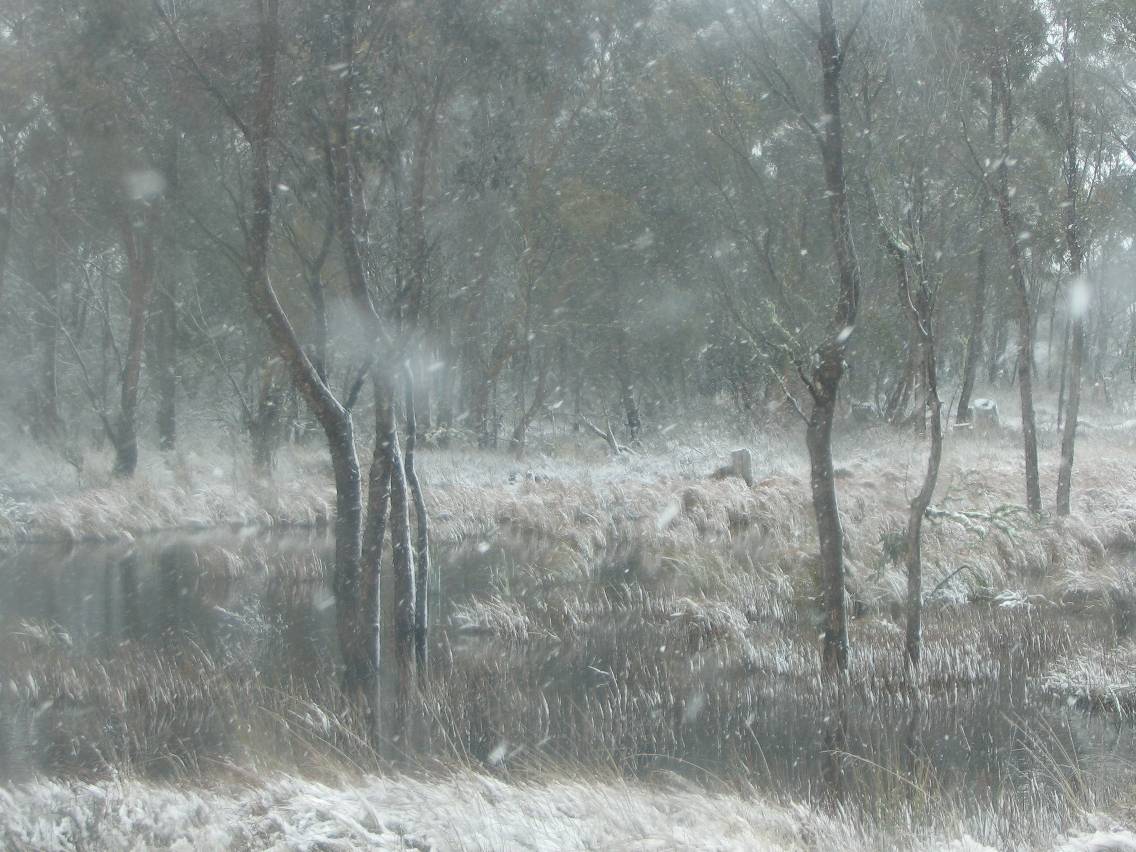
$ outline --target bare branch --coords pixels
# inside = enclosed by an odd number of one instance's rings
[[[804,413],[802,408],[780,374],[770,366],[769,371],[777,380],[785,397],[790,403],[795,412],[802,422],[809,423],[808,418]]]
[[[251,141],[250,129],[233,104],[213,79],[204,69],[184,43],[172,21],[161,5],[160,0],[153,0],[153,7],[178,48],[189,64],[194,74],[199,80],[207,91],[217,100],[222,110],[240,131],[247,141]]]
[[[842,68],[846,57],[848,48],[854,37],[869,7],[871,0],[865,0],[845,36],[841,39],[839,52],[836,61],[837,69]]]

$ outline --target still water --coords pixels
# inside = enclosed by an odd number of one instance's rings
[[[549,556],[530,544],[473,542],[435,555],[431,675],[425,702],[430,734],[419,747],[445,760],[460,756],[496,771],[539,771],[550,766],[601,767],[636,776],[664,770],[702,781],[745,782],[771,792],[808,797],[836,793],[885,798],[913,790],[961,791],[991,800],[1020,788],[1066,790],[1070,785],[1128,778],[1136,757],[1133,729],[1121,719],[1088,713],[1039,693],[1037,675],[1076,639],[1108,648],[1117,639],[1111,619],[1094,614],[971,606],[928,613],[926,681],[919,697],[904,686],[897,630],[884,619],[864,619],[852,628],[858,663],[853,685],[837,696],[816,673],[815,626],[806,608],[752,604],[735,609],[674,594],[672,579],[638,577],[634,555],[610,553],[602,565],[552,589],[540,567]],[[154,775],[302,761],[282,733],[291,717],[309,719],[335,682],[334,605],[324,568],[332,549],[323,535],[205,534],[156,537],[127,545],[25,546],[0,556],[0,778],[114,772],[119,762]],[[303,713],[286,701],[302,695]]]

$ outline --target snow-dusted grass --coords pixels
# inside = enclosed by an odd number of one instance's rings
[[[677,431],[652,437],[640,452],[611,459],[600,443],[575,435],[517,461],[506,453],[464,449],[423,451],[418,470],[427,487],[437,541],[446,542],[507,529],[565,542],[588,557],[621,536],[649,537],[668,547],[728,539],[757,527],[771,549],[814,548],[806,462],[799,434],[676,435]],[[0,487],[1,533],[22,538],[126,537],[173,527],[324,524],[335,503],[325,455],[314,447],[286,449],[272,481],[261,481],[240,465],[216,466],[202,453],[149,458],[132,482],[117,482],[107,474],[87,474],[87,486],[77,491],[43,450],[31,449],[31,460],[7,469],[7,488]],[[960,512],[929,526],[928,551],[934,562],[936,550],[957,552],[968,535],[991,533],[990,557],[974,552],[977,573],[997,578],[997,565],[1034,571],[1082,567],[1095,552],[1136,543],[1136,496],[1127,485],[1133,436],[1126,433],[1087,433],[1079,447],[1074,519],[1061,526],[1037,525],[1007,509],[1021,503],[1020,449],[1012,432],[985,436],[957,433],[947,443],[935,507]],[[838,485],[853,564],[870,568],[887,549],[881,538],[901,528],[907,501],[919,485],[925,448],[917,435],[881,427],[841,435],[836,450]],[[758,484],[749,489],[734,479],[716,481],[708,477],[738,444],[754,451]],[[1042,474],[1047,485],[1055,480],[1056,452],[1045,455]],[[1063,550],[1061,540],[1076,540],[1076,551]],[[21,489],[17,483],[34,481],[38,473],[43,483]]]
[[[136,476],[126,481],[111,476],[109,455],[92,453],[81,486],[77,486],[74,471],[65,470],[60,461],[43,448],[28,443],[8,452],[0,481],[0,538],[48,541],[127,540],[144,534],[177,529],[205,529],[221,527],[321,526],[327,523],[334,508],[334,489],[324,474],[325,463],[321,453],[298,448],[282,462],[277,476],[269,481],[254,476],[249,468],[199,453],[145,455]]]
[[[434,758],[451,769],[436,776],[341,777],[339,766],[374,772],[381,765],[336,688],[332,663],[305,682],[270,683],[254,661],[195,652],[166,657],[129,644],[95,658],[70,647],[47,625],[24,624],[0,649],[6,692],[37,736],[56,739],[60,773],[98,780],[97,784],[48,780],[0,791],[0,846],[15,848],[310,848],[927,849],[1123,849],[1136,838],[1084,815],[1116,801],[1105,778],[1005,786],[990,802],[932,772],[910,781],[897,767],[878,765],[839,807],[768,800],[768,794],[651,786],[618,778],[655,742],[659,756],[686,754],[683,739],[711,731],[740,754],[751,708],[783,707],[786,713],[823,719],[835,691],[820,674],[812,620],[816,545],[799,436],[676,437],[673,429],[633,456],[609,458],[598,441],[547,441],[528,459],[462,449],[424,451],[419,468],[428,486],[439,574],[476,571],[460,554],[492,553],[480,589],[455,600],[444,628],[456,652],[425,692]],[[1060,610],[1112,612],[1136,597],[1116,553],[1136,544],[1136,497],[1129,483],[1131,439],[1122,431],[1086,435],[1080,444],[1073,518],[1036,520],[1021,510],[1020,450],[1015,435],[952,436],[925,544],[928,604],[921,686],[929,715],[950,710],[1008,674],[1053,660],[1047,688],[1103,707],[1130,682],[1133,662],[1124,649],[1101,659],[1096,624],[1089,646],[1052,615]],[[212,469],[200,457],[150,461],[130,484],[87,470],[88,488],[78,492],[44,462],[43,485],[2,491],[9,538],[124,538],[171,527],[321,525],[333,504],[325,459],[316,451],[287,452],[272,483],[259,482],[238,468]],[[851,696],[883,725],[892,724],[911,695],[897,624],[904,579],[896,543],[924,462],[918,437],[880,428],[841,437],[836,454],[853,605]],[[224,579],[271,567],[278,583],[322,574],[318,557],[267,551],[251,536],[239,544],[195,549],[201,573]],[[743,443],[756,452],[756,484],[707,477]],[[603,684],[578,701],[571,693],[544,696],[549,672],[590,672]],[[505,736],[529,749],[515,759],[492,759]],[[222,777],[270,773],[264,784],[220,786]],[[1036,772],[1061,774],[1036,737]],[[508,767],[507,781],[454,766]],[[183,778],[180,788],[129,779],[135,776]],[[1056,453],[1046,450],[1043,478],[1055,481]],[[298,770],[323,779],[325,784],[274,773]],[[736,758],[755,768],[763,758],[748,751]]]
[[[677,849],[807,849],[798,815],[783,807],[697,793],[665,792],[612,783],[565,781],[538,786],[510,785],[490,777],[469,773],[439,779],[367,777],[346,788],[280,777],[261,787],[223,791],[181,790],[129,783],[99,787],[43,783],[0,794],[0,842],[8,848],[63,849],[91,848],[254,849],[455,849],[468,850]],[[822,819],[814,819],[815,827],[827,827]]]
[[[654,437],[640,453],[610,459],[601,442],[567,438],[519,461],[504,453],[463,449],[423,451],[418,468],[427,487],[435,542],[444,545],[508,534],[558,544],[586,561],[629,541],[675,557],[718,550],[735,561],[798,574],[810,568],[816,547],[803,451],[797,434],[672,437],[674,432]],[[978,436],[958,432],[948,441],[935,508],[943,510],[925,527],[925,569],[930,589],[941,599],[965,600],[1027,585],[1057,595],[1100,587],[1099,566],[1106,551],[1136,547],[1136,497],[1128,473],[1134,438],[1127,432],[1086,433],[1079,448],[1073,518],[1036,520],[1021,510],[1021,455],[1013,433]],[[325,525],[335,504],[326,461],[317,449],[290,448],[271,482],[259,480],[237,466],[213,468],[202,454],[151,458],[132,482],[88,473],[91,485],[77,492],[51,464],[24,466],[0,492],[0,537],[46,540],[116,539],[172,528]],[[841,436],[836,451],[838,486],[848,546],[850,589],[858,602],[877,607],[898,603],[903,585],[897,549],[909,499],[921,477],[924,449],[918,436],[882,427]],[[750,489],[738,480],[708,478],[736,445],[753,448],[758,482]],[[1056,452],[1043,456],[1042,477],[1047,486],[1056,480]],[[21,491],[10,483],[30,480],[37,469],[48,483]]]
[[[1058,659],[1046,673],[1043,682],[1048,691],[1091,708],[1107,710],[1128,717],[1136,712],[1136,644],[1127,641],[1110,648],[1080,646]]]
[[[509,783],[491,776],[465,771],[445,776],[368,776],[329,785],[281,775],[254,786],[172,787],[126,780],[98,785],[43,781],[0,790],[0,845],[13,850],[230,850],[432,849],[437,850],[741,850],[937,850],[955,852],[1025,849],[1095,852],[1136,849],[1136,835],[1102,818],[1079,817],[1080,830],[1067,833],[1049,819],[1021,826],[1027,831],[992,846],[974,838],[997,833],[1008,817],[997,809],[1008,803],[994,803],[982,819],[960,824],[946,811],[935,820],[910,822],[906,827],[878,828],[855,823],[840,811],[765,800],[750,794],[708,792],[675,785],[648,785],[601,778],[573,778],[541,783]]]

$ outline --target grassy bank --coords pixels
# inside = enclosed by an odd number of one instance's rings
[[[427,489],[436,542],[446,544],[507,532],[559,543],[587,559],[619,542],[638,541],[659,550],[685,551],[724,546],[769,566],[792,567],[810,559],[815,543],[803,450],[797,434],[769,433],[716,438],[655,436],[640,453],[609,459],[602,446],[579,437],[553,443],[521,460],[497,452],[425,450],[418,465]],[[1106,553],[1136,547],[1136,492],[1130,486],[1130,466],[1136,431],[1097,431],[1080,438],[1072,519],[1030,518],[1021,508],[1023,487],[1018,439],[1012,431],[985,436],[955,435],[947,446],[925,547],[933,585],[945,571],[962,570],[944,594],[960,588],[1001,590],[1008,582],[1043,577],[1053,582],[1047,589],[1065,594],[1100,592],[1093,578],[1080,575]],[[238,465],[214,468],[195,454],[150,457],[135,480],[119,482],[92,462],[84,488],[77,488],[49,455],[26,458],[0,482],[0,536],[12,541],[122,540],[162,530],[244,526],[317,526],[327,524],[334,502],[328,466],[321,451],[292,448],[269,481]],[[917,436],[882,427],[843,435],[836,449],[838,486],[854,586],[866,600],[887,595],[896,578],[886,570],[896,557],[908,499],[917,490],[923,463],[923,444]],[[743,445],[753,449],[757,482],[751,489],[736,479],[714,480],[708,475],[727,459],[730,448]],[[1056,447],[1043,447],[1042,481],[1050,492],[1056,480]]]
[[[291,453],[272,480],[155,459],[134,482],[6,491],[8,549],[18,559],[17,540],[119,540],[121,549],[94,561],[108,588],[134,582],[135,625],[95,648],[76,644],[49,621],[6,624],[0,643],[0,706],[9,728],[35,740],[39,764],[47,779],[0,791],[0,841],[15,848],[109,848],[130,837],[150,846],[265,848],[510,848],[527,842],[532,848],[1091,849],[1093,832],[1121,831],[1095,813],[1126,814],[1133,767],[1107,760],[1100,727],[1033,711],[1040,690],[1083,707],[1128,713],[1133,705],[1130,645],[1117,641],[1136,610],[1136,588],[1125,560],[1136,543],[1136,497],[1128,482],[1132,444],[1123,430],[1086,434],[1080,446],[1073,518],[1032,517],[1020,508],[1020,453],[1015,435],[957,436],[950,442],[925,542],[926,613],[924,664],[915,682],[903,666],[901,529],[924,462],[918,437],[878,428],[844,436],[837,448],[838,484],[848,544],[852,668],[843,690],[821,675],[816,645],[815,535],[798,436],[730,436],[697,442],[660,436],[637,454],[610,459],[595,443],[559,442],[519,462],[503,454],[429,450],[420,459],[432,514],[438,591],[433,676],[423,691],[421,729],[430,732],[413,756],[434,774],[408,776],[376,758],[337,688],[335,650],[312,625],[328,607],[319,541],[286,546],[252,535],[147,542],[146,533],[169,528],[308,527],[326,524],[332,491],[320,453]],[[709,476],[743,443],[756,454],[755,484]],[[79,567],[53,557],[42,561],[58,593]],[[839,797],[815,794],[830,767],[841,780]],[[1041,472],[1051,491],[1057,471],[1051,445]],[[184,548],[184,560],[161,560],[170,547]],[[943,751],[943,738],[976,744]],[[162,622],[165,594],[177,621]],[[1115,849],[1136,838],[1113,832]]]

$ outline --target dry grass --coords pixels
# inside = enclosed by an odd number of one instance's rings
[[[803,455],[792,434],[747,437],[755,453],[758,480],[751,489],[738,480],[715,480],[707,476],[739,441],[658,440],[638,455],[609,459],[600,446],[567,442],[522,463],[502,454],[465,450],[424,452],[419,468],[428,486],[434,541],[439,547],[520,538],[563,553],[560,563],[586,566],[615,549],[632,547],[715,574],[721,583],[736,583],[740,568],[768,579],[787,576],[799,593],[808,595],[816,548]],[[936,601],[991,599],[1008,588],[1063,599],[1118,594],[1136,600],[1128,575],[1105,568],[1108,553],[1136,547],[1136,494],[1127,485],[1132,441],[1127,432],[1099,431],[1081,438],[1073,517],[1034,519],[1021,509],[1021,465],[1014,435],[954,435],[947,445],[933,519],[925,527],[924,556],[926,582]],[[325,526],[334,501],[325,462],[311,450],[288,456],[271,484],[182,460],[149,466],[131,483],[112,482],[75,493],[0,507],[0,535],[25,540],[127,539],[153,531],[178,528]],[[878,428],[842,437],[837,447],[838,485],[847,543],[850,593],[857,608],[885,612],[902,601],[901,537],[910,495],[915,491],[923,459],[919,437]],[[1055,481],[1056,453],[1044,455],[1043,482]],[[240,558],[255,565],[255,553]]]
[[[59,848],[115,846],[119,838],[141,838],[144,845],[359,845],[399,848],[420,840],[438,848],[502,848],[524,838],[543,848],[731,848],[935,848],[1038,848],[1074,828],[1094,828],[1083,815],[1114,800],[1109,783],[1069,785],[1061,755],[1048,755],[1043,739],[1029,740],[1037,783],[1005,784],[985,800],[930,769],[913,778],[892,764],[913,694],[924,695],[929,731],[958,706],[1044,674],[1045,689],[1097,707],[1133,710],[1131,646],[1107,652],[1114,626],[1091,615],[1136,608],[1136,586],[1117,555],[1136,545],[1136,496],[1128,485],[1132,442],[1122,431],[1087,434],[1080,443],[1073,518],[1034,518],[1021,510],[1020,451],[1014,436],[952,436],[924,546],[928,598],[924,660],[916,693],[901,660],[898,610],[905,586],[897,542],[924,461],[918,437],[877,429],[842,438],[837,448],[838,484],[848,549],[854,687],[845,691],[864,738],[880,737],[880,765],[858,766],[853,794],[837,808],[772,800],[736,779],[776,759],[751,733],[756,713],[770,715],[765,731],[807,729],[830,714],[835,690],[819,671],[813,607],[816,546],[803,455],[794,436],[696,442],[662,439],[635,457],[610,459],[596,445],[548,445],[549,453],[519,463],[500,454],[460,451],[423,453],[441,583],[465,589],[445,613],[445,639],[424,704],[433,729],[431,754],[449,766],[495,767],[516,782],[507,785],[466,770],[443,778],[357,779],[351,792],[287,778],[252,790],[181,791],[133,782],[89,788],[50,783],[0,795],[0,843],[19,848]],[[19,722],[49,741],[47,762],[64,774],[105,779],[123,770],[146,777],[213,778],[216,762],[321,775],[381,766],[335,687],[333,661],[322,660],[308,678],[272,683],[247,659],[191,649],[169,656],[126,644],[96,658],[71,649],[50,625],[28,624],[3,641],[0,666]],[[132,483],[103,482],[76,494],[0,499],[10,539],[126,539],[162,528],[321,526],[333,502],[323,460],[300,452],[268,483],[191,462],[149,467]],[[255,575],[280,596],[325,572],[312,547],[270,548],[253,536],[193,548],[194,571],[218,581]],[[616,777],[655,771],[696,752],[733,776],[732,791],[658,790]],[[752,486],[706,476],[741,442],[755,450],[759,480]],[[159,824],[118,803],[136,795],[178,818]],[[580,693],[547,685],[585,672]],[[1042,470],[1045,483],[1055,482],[1055,452],[1048,448]],[[403,831],[390,829],[389,812],[401,812]],[[713,788],[714,766],[694,774]],[[485,553],[476,568],[464,557]]]
[[[1129,641],[1110,647],[1082,643],[1057,660],[1046,672],[1043,683],[1047,690],[1087,708],[1107,710],[1129,718],[1136,710],[1136,645]]]
[[[98,785],[44,781],[0,791],[0,841],[7,849],[50,852],[83,849],[304,849],[567,850],[761,850],[980,852],[1021,849],[1096,852],[1133,849],[1136,835],[1102,817],[1081,818],[1071,830],[1026,800],[991,802],[981,817],[961,821],[947,808],[931,821],[914,813],[904,826],[881,827],[854,822],[843,812],[764,798],[750,792],[712,793],[664,777],[649,785],[605,777],[568,777],[547,783],[511,782],[467,769],[440,775],[361,776],[324,784],[276,774],[250,785],[168,786],[127,780]],[[997,838],[1001,826],[1041,815],[1028,832],[1008,841]]]

